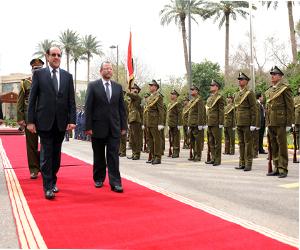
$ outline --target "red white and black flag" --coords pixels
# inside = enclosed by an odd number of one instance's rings
[[[128,48],[128,57],[127,61],[128,71],[129,78],[128,79],[128,89],[131,90],[132,86],[133,86],[135,77],[134,76],[134,67],[132,55],[132,35],[130,30],[130,36]]]

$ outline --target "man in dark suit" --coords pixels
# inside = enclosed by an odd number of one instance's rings
[[[61,147],[64,137],[66,129],[71,130],[75,128],[76,117],[75,110],[75,100],[73,79],[71,74],[59,68],[62,54],[59,48],[55,47],[49,47],[46,56],[49,63],[49,67],[44,68],[34,71],[32,83],[29,98],[27,112],[27,128],[30,132],[34,133],[38,132],[41,141],[40,162],[41,172],[43,180],[43,186],[46,199],[51,199],[55,197],[54,193],[58,193],[58,189],[56,185],[57,179],[56,175],[60,167],[61,153]]]
[[[263,99],[263,94],[261,93],[257,93],[256,98],[260,105],[261,123],[261,125],[259,131],[259,154],[267,154],[263,148],[263,141],[265,129],[265,119],[266,111],[262,103]]]
[[[93,167],[93,178],[96,188],[101,188],[106,176],[106,163],[107,163],[109,182],[112,191],[121,193],[123,191],[119,169],[119,153],[120,137],[126,133],[126,114],[123,94],[122,85],[110,80],[112,76],[113,72],[112,66],[110,62],[105,62],[101,64],[100,71],[102,78],[88,84],[85,101],[85,112],[84,129],[87,135],[91,135],[92,137],[93,158],[94,162]],[[107,148],[105,157],[105,144]]]

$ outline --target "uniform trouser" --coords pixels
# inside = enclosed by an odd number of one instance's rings
[[[237,131],[239,144],[240,158],[241,166],[252,168],[253,154],[253,146],[252,133],[250,130],[250,126],[237,126]]]
[[[130,129],[129,131],[128,129],[128,136],[129,140],[128,147],[131,148],[132,147],[131,144],[132,140],[131,135],[132,134]]]
[[[275,166],[274,171],[277,172],[287,174],[288,172],[288,156],[287,141],[287,137],[286,126],[268,126],[268,129],[269,133],[272,152],[272,157],[273,163]]]
[[[172,154],[175,156],[179,156],[180,150],[180,129],[179,131],[177,127],[170,127],[170,131],[169,129],[171,135],[171,139],[173,143],[173,150]]]
[[[296,124],[294,129],[295,129],[296,141],[297,145],[296,143],[297,146],[297,149],[299,149],[299,129],[300,125],[298,124]]]
[[[234,127],[224,127],[224,133],[226,149],[226,153],[229,153],[234,154],[235,152],[235,130],[231,129]]]
[[[157,127],[147,127],[147,134],[149,146],[151,154],[151,160],[161,162],[162,149],[161,134]]]
[[[265,126],[262,126],[259,130],[259,152],[263,152],[264,151],[263,147],[263,143],[265,128]]]
[[[140,151],[143,151],[143,131],[141,127],[141,124],[140,126],[140,130],[139,128],[140,132],[140,138],[139,136],[140,140]]]
[[[78,138],[79,126],[78,124],[77,124],[74,130],[74,139],[77,139]]]
[[[165,148],[165,129],[164,128],[160,130],[161,137],[162,149],[162,156],[164,154]]]
[[[183,126],[183,131],[185,146],[188,147],[189,147],[189,139],[188,126]]]
[[[65,140],[68,141],[69,141],[70,133],[69,135],[69,130],[66,130],[65,135]]]
[[[32,133],[27,129],[27,125],[25,128],[26,142],[27,151],[27,155],[29,170],[31,174],[33,173],[38,174],[40,171],[40,151],[38,151],[38,133]]]
[[[191,127],[189,128],[190,136],[190,142],[192,146],[193,150],[193,158],[201,160],[202,151],[203,145],[203,133],[197,128],[199,127]]]
[[[222,137],[222,128],[219,128],[219,126],[208,126],[209,142],[211,154],[211,161],[221,163],[221,159]]]
[[[141,124],[139,122],[135,122],[135,121],[130,123],[130,129],[131,139],[132,157],[139,158],[140,158],[141,142],[140,138],[141,132],[140,133],[141,128]]]
[[[78,127],[79,125],[79,134],[78,139],[83,139],[84,137],[83,132],[84,134],[84,128],[83,124],[79,124]]]
[[[258,155],[259,149],[259,130],[254,129],[256,130],[252,131],[253,143],[253,155]]]
[[[123,134],[125,135],[121,135],[120,144],[119,150],[119,154],[127,155],[126,154],[126,147],[127,137],[127,133]]]

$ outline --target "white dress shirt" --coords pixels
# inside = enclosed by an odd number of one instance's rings
[[[60,88],[60,71],[58,67],[56,70],[56,74],[58,85],[58,92]],[[53,71],[52,73],[53,69],[49,64],[50,75],[51,73],[51,79],[53,79]]]
[[[112,96],[112,91],[111,82],[109,79],[108,84],[108,85],[110,96],[110,100]],[[107,80],[106,82],[102,77],[102,81],[104,88],[105,92],[106,90],[106,84]]]

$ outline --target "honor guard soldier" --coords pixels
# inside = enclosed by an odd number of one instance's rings
[[[213,79],[210,85],[210,89],[213,94],[208,98],[206,106],[206,113],[208,130],[209,140],[209,144],[211,152],[211,161],[204,163],[209,164],[213,164],[213,166],[217,166],[221,164],[222,140],[222,128],[224,125],[224,100],[223,96],[217,93],[221,86],[217,81]]]
[[[271,76],[271,80],[273,84],[266,92],[266,109],[268,126],[268,130],[270,138],[270,142],[272,151],[272,159],[275,166],[273,172],[267,174],[267,176],[278,176],[279,178],[283,178],[287,177],[288,171],[288,160],[287,137],[287,132],[291,129],[293,118],[294,106],[293,95],[291,87],[287,84],[282,81],[283,72],[275,65],[270,72]]]
[[[28,100],[30,92],[32,80],[31,76],[21,81],[19,93],[17,101],[17,121],[20,126],[25,126],[26,145],[27,151],[27,155],[29,170],[31,175],[31,179],[36,179],[38,174],[40,171],[40,153],[38,150],[38,133],[31,133],[27,128],[27,110]],[[31,60],[30,64],[32,68],[32,74],[36,70],[42,68],[44,62],[39,58]]]
[[[171,157],[173,158],[177,158],[179,157],[180,147],[180,143],[181,131],[180,131],[182,124],[182,107],[181,103],[176,99],[179,95],[179,93],[175,90],[174,89],[171,93],[171,101],[168,106],[167,113],[167,117],[168,129],[170,133],[172,142],[173,142],[173,151]]]
[[[164,155],[165,147],[165,129],[164,129],[166,124],[167,116],[167,107],[165,103],[163,101],[163,127],[160,131],[161,136],[162,148],[162,155]],[[163,99],[164,97],[164,96],[160,91],[159,94],[160,94]]]
[[[186,97],[183,100],[184,105],[182,117],[183,123],[183,130],[184,140],[184,144],[183,149],[189,149],[189,136],[187,123],[188,119],[188,113],[189,115],[188,109],[188,105],[190,100]]]
[[[161,134],[160,132],[163,128],[163,116],[164,112],[163,99],[161,95],[157,91],[159,88],[159,86],[155,80],[151,80],[153,82],[149,83],[149,87],[151,94],[147,99],[147,106],[145,110],[146,116],[146,124],[148,140],[151,156],[151,160],[146,163],[152,163],[153,165],[162,163],[161,162],[162,149]]]
[[[139,160],[140,158],[141,144],[141,122],[142,124],[141,115],[141,106],[140,108],[141,102],[141,97],[139,96],[140,88],[135,84],[131,87],[131,92],[128,92],[127,95],[130,99],[129,109],[128,122],[128,129],[130,129],[131,144],[132,152],[132,156],[126,158],[134,160]]]
[[[75,133],[74,138],[75,139],[79,139],[79,136],[80,132],[79,134],[80,129],[79,125],[81,117],[81,107],[80,103],[77,107],[76,116],[76,125],[74,135]]]
[[[261,111],[260,102],[258,101],[256,101],[256,108],[257,112],[256,121],[256,127],[254,131],[252,132],[253,144],[253,158],[258,158],[259,146],[259,131],[261,124]]]
[[[188,106],[188,111],[187,109],[188,115],[188,128],[190,135],[190,143],[193,149],[193,158],[187,160],[197,162],[201,161],[201,157],[203,148],[203,140],[204,142],[203,133],[202,134],[201,131],[205,125],[205,111],[204,102],[201,96],[198,95],[199,91],[200,91],[197,86],[193,85],[190,89],[192,98]]]
[[[84,123],[85,112],[84,109],[85,105],[83,103],[81,111],[81,115],[80,118],[81,116],[80,125],[80,138],[81,140],[85,140],[85,136]]]
[[[119,151],[119,156],[121,157],[125,157],[126,155],[126,149],[127,137],[127,133],[123,134],[125,135],[121,135]],[[128,123],[129,107],[129,103],[124,97],[124,102],[125,106],[126,116],[127,125],[128,127]],[[126,92],[126,91],[123,90],[123,96],[125,96]]]
[[[230,93],[228,93],[227,98],[227,104],[228,104],[224,109],[224,132],[225,142],[226,152],[225,152],[222,154],[233,155],[235,154],[235,111],[233,101],[234,98],[233,97]]]
[[[296,142],[297,147],[299,150],[299,136],[300,118],[300,95],[297,95],[294,99],[294,118],[293,129],[295,130]],[[300,93],[300,83],[299,86],[298,93]],[[299,163],[299,161],[297,160],[293,162],[295,163]]]
[[[149,153],[149,149],[147,133],[146,125],[147,115],[146,117],[147,113],[144,111],[146,111],[147,103],[147,98],[151,95],[147,93],[146,93],[144,97],[145,103],[145,105],[143,109],[143,123],[142,128],[144,136],[144,138],[147,138],[145,139],[144,140],[144,144],[146,144],[145,149],[147,150],[141,152],[145,153]]]
[[[244,73],[240,72],[239,77],[238,76],[240,90],[234,94],[235,106],[235,112],[237,131],[239,144],[240,160],[240,166],[234,169],[242,169],[245,171],[251,171],[252,167],[253,157],[253,146],[252,133],[256,128],[256,118],[257,114],[255,94],[254,94],[253,90],[247,88],[247,85],[250,80]]]

